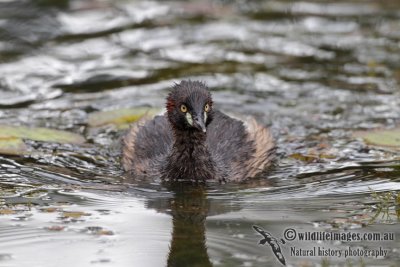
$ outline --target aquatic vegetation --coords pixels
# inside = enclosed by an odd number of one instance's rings
[[[0,211],[0,215],[7,215],[16,214],[16,211],[11,209],[1,209]]]
[[[64,231],[66,228],[66,226],[60,225],[54,225],[50,226],[44,228],[50,231],[54,231],[57,232]]]
[[[94,112],[89,114],[88,119],[88,125],[92,127],[96,127],[103,126],[109,124],[113,124],[119,126],[119,128],[126,128],[129,124],[138,120],[144,116],[152,116],[156,114],[160,113],[161,109],[149,108],[126,108],[124,109],[116,109],[104,111]]]
[[[29,152],[28,148],[25,144],[21,138],[15,137],[5,137],[1,138],[0,136],[0,154],[11,155],[23,155],[28,153]]]
[[[8,125],[0,125],[0,154],[13,155],[25,155],[29,154],[33,150],[28,148],[23,139],[33,140],[43,142],[48,142],[74,144],[82,144],[85,142],[85,138],[81,135],[69,132],[39,127],[12,126]]]
[[[0,125],[0,138],[17,138],[26,139],[45,142],[66,143],[75,144],[81,144],[85,142],[84,137],[78,134],[64,131],[39,127],[12,126],[8,125]]]
[[[400,221],[400,191],[393,191],[378,193],[372,190],[371,196],[376,203],[371,208],[372,213],[373,211],[374,216],[370,219],[370,223],[377,221],[380,216],[380,221],[388,222],[390,223],[397,219],[397,221]]]
[[[83,212],[75,211],[64,211],[62,214],[62,218],[65,219],[69,218],[72,219],[79,219],[83,216],[90,216],[91,214]]]
[[[89,234],[100,236],[110,236],[114,235],[114,232],[110,230],[104,229],[103,227],[95,226],[89,226],[84,229],[83,232],[85,232]]]
[[[357,137],[362,137],[365,141],[366,143],[379,146],[395,148],[400,149],[400,128],[395,128],[397,129],[386,130],[388,129],[373,130],[361,132],[356,132],[355,135]]]

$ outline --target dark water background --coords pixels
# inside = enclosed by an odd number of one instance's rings
[[[400,158],[398,150],[370,147],[352,135],[354,131],[384,127],[393,128],[400,124],[400,1],[386,0],[316,1],[158,1],[0,1],[0,124],[37,126],[66,130],[84,135],[88,142],[81,146],[29,142],[36,151],[25,157],[0,156],[0,205],[3,211],[0,215],[0,266],[174,266],[280,266],[269,247],[257,245],[260,238],[251,227],[256,223],[279,239],[286,228],[308,231],[394,232],[395,242],[295,242],[282,245],[288,266],[400,266],[400,227],[393,208],[387,217],[374,219],[378,204],[370,192],[386,192],[400,190]],[[246,184],[211,185],[206,188],[166,188],[156,184],[139,184],[125,178],[119,168],[117,141],[121,134],[115,127],[88,128],[88,116],[91,112],[129,107],[162,107],[167,93],[173,83],[187,78],[205,81],[213,91],[214,100],[218,108],[233,114],[251,115],[271,128],[278,144],[278,163],[267,177]],[[307,248],[318,246],[341,248],[383,248],[390,252],[385,259],[353,258],[290,257],[290,245]]]

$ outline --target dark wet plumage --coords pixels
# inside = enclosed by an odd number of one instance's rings
[[[232,118],[213,108],[211,94],[203,83],[195,81],[182,81],[180,84],[176,84],[168,96],[166,105],[167,111],[165,115],[157,116],[152,120],[145,118],[133,125],[123,140],[122,163],[124,170],[129,172],[136,178],[161,178],[165,180],[194,180],[198,181],[215,180],[222,182],[229,181],[239,181],[253,177],[265,170],[271,163],[275,146],[271,134],[265,127],[261,126],[253,119],[244,122]]]

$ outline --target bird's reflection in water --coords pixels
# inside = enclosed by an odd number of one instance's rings
[[[240,205],[232,205],[223,199],[210,198],[207,193],[207,190],[215,191],[215,188],[211,185],[198,184],[189,182],[179,182],[171,184],[163,184],[164,189],[169,192],[173,193],[173,197],[167,199],[158,197],[149,199],[147,203],[147,208],[154,209],[160,212],[171,214],[173,222],[172,237],[167,266],[172,267],[185,267],[189,266],[200,267],[212,266],[207,250],[206,241],[206,222],[207,216],[215,215],[219,215],[230,212],[235,212],[241,209]],[[271,182],[265,179],[259,180],[255,179],[242,185],[242,188],[256,188],[262,186],[271,186]],[[148,187],[148,181],[142,187]]]
[[[170,189],[176,196],[170,200],[170,208],[173,219],[173,227],[172,238],[168,260],[168,266],[171,267],[191,266],[202,267],[212,266],[207,252],[205,232],[205,223],[210,204],[206,196],[206,191],[203,185],[197,185],[182,183],[170,185]]]

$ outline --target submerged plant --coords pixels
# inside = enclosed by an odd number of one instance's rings
[[[383,220],[392,221],[392,214],[396,216],[398,221],[400,221],[400,191],[393,191],[378,193],[370,189],[372,191],[371,196],[376,202],[375,206],[371,210],[376,214],[371,218],[370,222],[374,222],[380,215]]]

